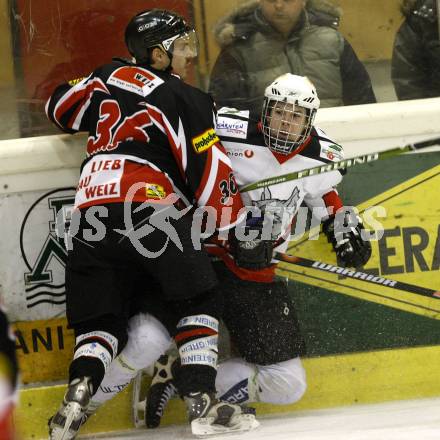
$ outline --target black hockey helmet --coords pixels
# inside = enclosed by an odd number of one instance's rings
[[[174,12],[161,9],[150,9],[139,13],[131,19],[126,28],[125,33],[125,42],[129,51],[136,59],[137,63],[148,62],[149,56],[148,48],[159,47],[166,51],[171,59],[174,52],[175,54],[176,42],[179,38],[185,40],[185,55],[196,56],[197,52],[197,40],[194,29],[188,25],[183,17]]]

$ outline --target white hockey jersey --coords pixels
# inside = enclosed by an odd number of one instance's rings
[[[259,123],[250,119],[248,111],[239,111],[228,108],[221,108],[218,114],[216,130],[229,156],[237,183],[239,187],[261,180],[318,166],[343,159],[343,151],[340,146],[328,138],[321,129],[314,127],[310,136],[299,149],[287,156],[274,153],[266,147]],[[291,231],[291,225],[303,201],[312,211],[314,216],[323,219],[327,218],[330,209],[334,212],[341,207],[342,203],[335,188],[343,178],[339,170],[302,178],[243,193],[242,198],[245,206],[256,206],[266,215],[272,215],[273,226],[271,239],[276,242],[276,252],[285,252]],[[270,281],[275,270],[247,271],[235,266],[231,255],[214,249],[209,246],[208,251],[221,257],[228,266],[242,278],[260,281]]]

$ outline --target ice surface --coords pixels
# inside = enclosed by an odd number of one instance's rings
[[[216,440],[231,440],[239,438],[245,440],[414,440],[440,440],[440,398],[433,398],[368,405],[361,405],[342,408],[296,412],[288,415],[264,417],[258,417],[262,425],[257,430],[244,434],[211,437]],[[174,426],[145,431],[144,429],[119,434],[82,437],[80,438],[98,438],[102,440],[136,440],[140,439],[159,440],[192,439],[189,426]]]

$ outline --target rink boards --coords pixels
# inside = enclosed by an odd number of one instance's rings
[[[281,406],[261,404],[256,404],[258,414],[283,413],[307,409],[312,409],[409,399],[436,396],[440,395],[440,380],[431,372],[440,369],[440,347],[420,347],[409,349],[401,349],[304,359],[304,363],[309,383],[307,392],[301,401],[297,404]],[[21,403],[17,413],[17,424],[24,439],[40,439],[47,438],[46,420],[55,412],[63,396],[65,389],[65,384],[47,387],[32,387],[21,391]],[[115,431],[132,428],[131,415],[131,389],[129,388],[104,406],[88,421],[81,431],[82,434]],[[185,422],[185,407],[179,399],[173,399],[167,409],[163,421],[163,426]]]
[[[16,416],[24,439],[47,438],[46,419],[53,414],[62,397],[73,346],[73,338],[64,318],[65,301],[63,279],[66,253],[63,247],[63,237],[56,235],[56,218],[68,221],[84,145],[84,139],[63,135],[44,138],[7,141],[7,147],[0,149],[0,158],[4,166],[0,174],[0,221],[3,227],[3,251],[0,256],[0,281],[17,334],[17,352],[21,365],[23,382],[34,384],[21,390],[21,403]],[[297,405],[282,406],[258,405],[260,414],[434,396],[440,395],[439,384],[433,371],[438,370],[440,339],[437,298],[424,298],[407,292],[368,286],[363,282],[293,266],[283,266],[278,275],[289,278],[289,290],[294,300],[309,352],[304,362],[308,377],[308,391]],[[438,197],[438,167],[440,156],[438,152],[396,158],[351,168],[339,189],[346,205],[358,206],[361,210],[372,204],[383,205],[389,214],[384,222],[385,238],[373,245],[373,255],[365,270],[380,276],[438,290],[440,253]],[[440,98],[428,100],[334,109],[322,109],[317,124],[346,147],[349,157],[391,148],[409,142],[438,137]],[[84,433],[125,429],[131,426],[130,391],[123,393],[101,410],[85,427]],[[318,259],[335,265],[334,255],[325,240],[315,241],[298,242],[288,251],[313,260]],[[172,401],[163,424],[185,422],[185,416],[181,401]],[[36,387],[34,383],[49,380],[60,385]],[[22,160],[31,151],[33,161]]]
[[[282,264],[278,275],[289,278],[289,289],[295,301],[309,353],[303,360],[308,379],[308,389],[303,399],[296,404],[283,406],[257,404],[258,414],[264,414],[438,396],[440,392],[440,383],[432,372],[440,367],[439,298],[429,298],[408,292],[341,277],[334,273],[323,273],[297,266]],[[438,217],[432,211],[440,181],[440,166],[432,166],[432,159],[440,157],[437,153],[420,162],[416,176],[399,182],[390,180],[386,189],[376,196],[357,204],[361,213],[366,206],[383,205],[389,214],[384,221],[384,230],[401,231],[389,236],[385,244],[373,243],[373,256],[365,270],[373,273],[435,289],[439,284],[437,261],[440,251],[440,242],[436,234],[439,227]],[[72,332],[67,329],[64,317],[54,320],[17,323],[19,351],[22,360],[23,378],[45,380],[50,377],[64,380],[73,344]],[[53,414],[62,398],[65,384],[47,387],[33,387],[22,390],[17,420],[24,438],[44,438],[46,434],[45,420]],[[84,427],[83,433],[124,430],[131,427],[131,390],[129,389],[102,408]],[[300,241],[288,251],[293,254],[309,258],[319,255],[321,260],[335,264],[334,257],[325,239]],[[169,406],[163,421],[164,425],[185,422],[185,409],[180,400],[174,399]],[[422,237],[424,229],[429,241],[415,242],[417,252],[404,242],[399,249],[399,239],[407,230],[416,231]],[[398,267],[401,273],[384,274],[389,267]],[[412,200],[417,206],[417,211],[411,204]]]

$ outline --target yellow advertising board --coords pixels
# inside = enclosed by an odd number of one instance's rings
[[[366,228],[371,228],[367,220],[373,212],[386,214],[380,218],[376,215],[373,220],[382,224],[383,233],[379,239],[372,242],[372,256],[366,267],[362,271],[373,275],[379,279],[395,280],[403,284],[403,288],[397,283],[394,287],[391,283],[375,284],[360,278],[349,278],[334,272],[320,270],[317,263],[315,268],[305,267],[287,263],[281,263],[279,273],[297,281],[326,289],[338,294],[343,294],[435,319],[439,319],[440,315],[440,267],[440,205],[439,201],[440,169],[439,165],[359,205],[358,209],[363,216]],[[325,236],[321,234],[317,240],[303,238],[289,247],[288,253],[311,260],[336,265],[336,257]],[[406,289],[403,283],[409,284],[411,288]]]
[[[68,371],[68,367],[73,355],[74,338],[73,331],[67,328],[67,322],[65,318],[60,318],[56,319],[31,321],[27,322],[23,321],[12,324],[16,337],[16,351],[20,368],[21,379],[23,383],[50,381],[67,379]]]

